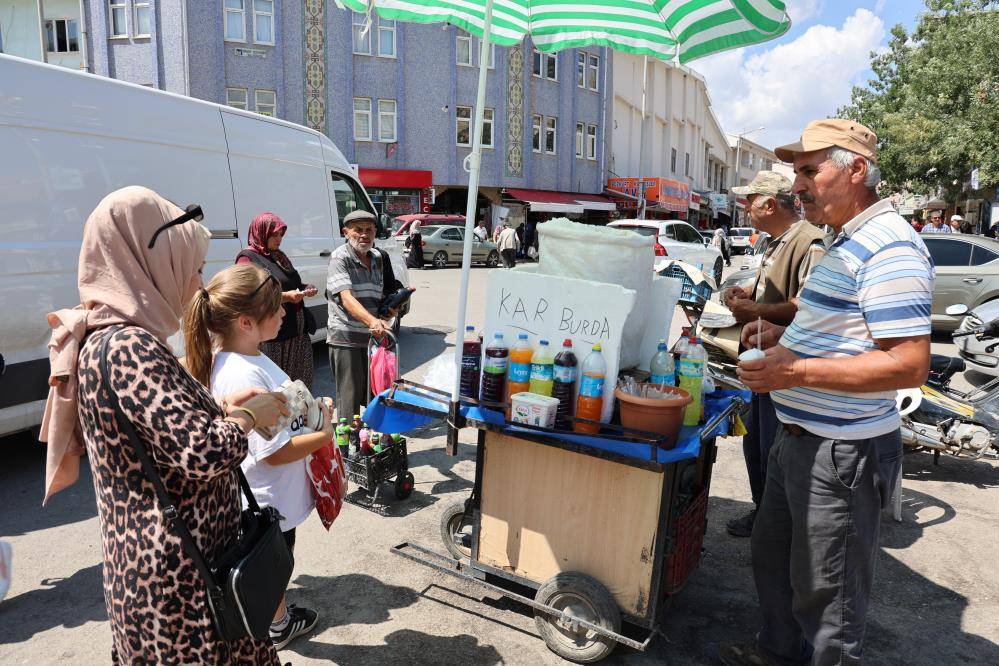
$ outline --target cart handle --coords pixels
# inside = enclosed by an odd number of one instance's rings
[[[701,442],[703,443],[709,439],[712,431],[725,419],[729,417],[736,411],[741,411],[745,406],[745,402],[741,397],[735,396],[729,405],[705,425],[701,432]]]

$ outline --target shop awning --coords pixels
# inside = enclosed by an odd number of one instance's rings
[[[433,177],[433,172],[428,170],[382,169],[374,169],[361,167],[358,172],[362,184],[366,188],[405,189],[423,189],[432,187]]]
[[[510,197],[523,202],[529,206],[531,212],[541,212],[581,214],[586,210],[594,210],[611,211],[616,209],[615,204],[609,199],[599,195],[513,188],[509,188],[503,191]]]

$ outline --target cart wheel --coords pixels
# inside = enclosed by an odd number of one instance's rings
[[[440,520],[440,529],[442,541],[450,554],[456,559],[471,558],[471,526],[470,521],[465,520],[465,508],[466,500],[459,499],[446,506]]]
[[[562,611],[571,616],[596,624],[616,633],[620,631],[621,622],[620,611],[607,589],[592,577],[578,572],[563,572],[547,580],[538,591],[535,597],[536,601]],[[563,658],[576,663],[592,663],[602,660],[610,654],[617,644],[614,640],[565,620],[535,611],[535,622],[541,636],[551,650]]]
[[[394,488],[396,498],[400,500],[404,500],[410,496],[414,488],[415,482],[413,474],[408,471],[403,471],[398,474],[395,480]]]

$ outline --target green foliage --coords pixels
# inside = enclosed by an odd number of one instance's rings
[[[999,184],[999,2],[992,0],[926,0],[927,11],[921,15],[915,31],[909,36],[901,25],[893,28],[887,49],[872,53],[871,66],[875,77],[865,86],[853,89],[851,104],[839,111],[839,116],[855,119],[871,128],[879,136],[879,160],[886,183],[891,189],[930,193],[940,187],[950,201],[956,199],[976,166],[982,184]]]

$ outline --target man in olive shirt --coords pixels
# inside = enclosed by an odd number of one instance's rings
[[[753,284],[748,291],[737,286],[723,293],[725,303],[740,325],[760,319],[781,325],[788,325],[797,313],[797,297],[810,272],[825,253],[822,231],[807,221],[799,220],[791,181],[774,171],[761,171],[748,186],[732,188],[736,195],[748,197],[749,213],[757,230],[769,234],[771,240]],[[777,422],[774,406],[768,394],[754,394],[743,447],[754,507],[746,516],[729,521],[727,528],[732,536],[747,537],[751,535],[757,509],[762,498],[768,455],[776,434]]]

